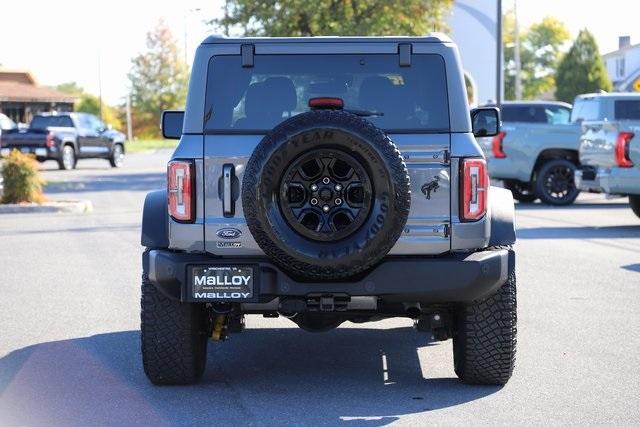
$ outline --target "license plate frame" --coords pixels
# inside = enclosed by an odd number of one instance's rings
[[[186,298],[190,301],[197,301],[201,302],[214,301],[246,302],[256,300],[258,296],[256,291],[257,287],[259,271],[256,265],[248,265],[193,265],[188,268],[188,282]]]

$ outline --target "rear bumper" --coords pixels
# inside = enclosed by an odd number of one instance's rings
[[[408,256],[389,256],[364,276],[350,282],[322,282],[318,283],[295,281],[266,258],[220,258],[207,255],[179,253],[166,250],[150,250],[143,253],[143,269],[150,282],[169,297],[186,302],[201,302],[210,300],[194,299],[189,274],[192,266],[252,266],[255,272],[253,297],[238,302],[267,302],[282,296],[306,296],[310,294],[344,294],[348,296],[377,296],[389,301],[438,303],[451,302],[468,302],[482,298],[496,291],[507,279],[509,274],[515,267],[515,253],[510,249],[492,249],[471,253],[432,257]]]
[[[635,167],[629,168],[600,168],[584,166],[575,172],[574,180],[578,189],[585,191],[594,191],[607,193],[624,195],[631,194],[640,194],[640,168]]]
[[[34,154],[38,160],[54,159],[58,159],[59,155],[57,148],[53,147],[52,148],[42,147],[36,147],[28,145],[13,145],[15,146],[4,147],[0,148],[0,158],[8,156],[13,149],[17,150],[24,153],[30,154]]]

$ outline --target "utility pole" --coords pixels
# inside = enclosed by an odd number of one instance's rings
[[[101,51],[102,50],[98,49],[98,75],[99,97],[99,112],[100,120],[103,120],[103,108],[102,93],[102,89],[101,68]]]
[[[126,111],[127,131],[127,135],[128,141],[133,141],[132,122],[131,111],[131,107],[130,94],[127,94],[126,101]]]
[[[522,100],[522,92],[521,69],[520,46],[519,31],[517,8],[517,0],[514,0],[514,51],[515,73],[515,100]]]
[[[502,28],[502,0],[497,0],[496,33],[496,106],[500,108],[502,100],[502,82],[503,64],[502,57],[503,53]]]

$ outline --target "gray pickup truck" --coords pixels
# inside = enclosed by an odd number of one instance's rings
[[[516,307],[514,205],[510,191],[489,186],[485,160],[474,137],[498,134],[499,112],[493,107],[469,111],[460,59],[455,44],[438,34],[424,37],[208,38],[196,50],[185,111],[165,111],[162,121],[164,137],[181,139],[167,168],[167,189],[149,193],[145,199],[141,241],[145,248],[142,261],[141,336],[143,366],[147,376],[154,384],[183,384],[198,381],[206,365],[207,337],[220,342],[230,333],[243,331],[245,315],[284,316],[306,331],[317,332],[333,329],[347,321],[361,323],[394,317],[413,318],[417,331],[429,331],[436,341],[452,338],[455,373],[466,383],[505,384],[512,375],[516,343]]]
[[[542,202],[553,205],[565,205],[573,203],[579,192],[574,183],[574,172],[578,165],[578,150],[580,131],[580,125],[570,120],[571,114],[571,105],[562,102],[540,101],[507,101],[500,105],[503,124],[501,132],[493,138],[480,138],[479,141],[488,160],[490,178],[503,181],[505,187],[511,190],[515,199],[524,202],[532,202],[539,198]]]
[[[575,181],[581,190],[601,192],[614,195],[628,196],[630,205],[634,213],[640,218],[640,94],[624,93],[611,93],[609,94],[589,94],[579,96],[576,100],[575,116],[582,121],[582,132],[579,153],[582,166],[575,174]]]
[[[125,135],[105,124],[94,115],[80,112],[76,113],[57,113],[42,113],[35,115],[27,129],[15,128],[4,132],[0,137],[0,158],[7,155],[13,150],[17,150],[34,155],[38,161],[54,160],[58,162],[59,168],[65,170],[70,170],[76,167],[78,159],[91,158],[102,158],[108,160],[112,167],[121,167],[124,161],[125,149]]]

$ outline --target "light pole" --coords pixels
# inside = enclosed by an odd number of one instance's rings
[[[519,30],[517,8],[517,0],[514,0],[514,51],[515,73],[515,96],[516,100],[521,100],[522,98],[521,66],[520,49]]]
[[[200,12],[201,8],[190,8],[185,10],[184,15],[184,60],[185,64],[188,64],[188,56],[187,52],[188,48],[188,14],[191,14],[195,12]]]

